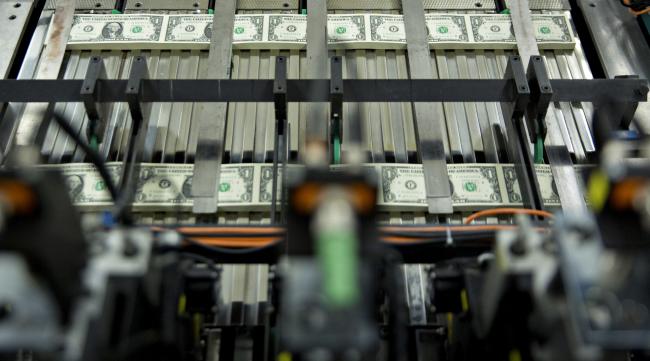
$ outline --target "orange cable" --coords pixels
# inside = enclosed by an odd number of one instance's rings
[[[648,13],[650,13],[650,5],[643,10],[637,11],[633,9],[630,7],[628,7],[629,10],[633,15],[638,16]],[[628,0],[624,0],[624,3],[629,6],[632,5],[630,1]]]
[[[477,212],[471,215],[465,220],[464,224],[470,224],[478,218],[482,217],[498,215],[505,215],[524,214],[529,215],[540,216],[548,218],[554,218],[553,214],[545,211],[539,210],[530,209],[508,208],[496,208],[494,209],[490,209]]]

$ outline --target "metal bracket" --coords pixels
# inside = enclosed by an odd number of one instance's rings
[[[273,174],[271,207],[271,223],[275,225],[277,214],[278,184],[279,166],[281,162],[282,171],[281,175],[283,179],[282,184],[283,190],[280,196],[282,208],[281,215],[281,221],[284,222],[284,218],[285,212],[284,189],[286,182],[286,175],[287,151],[289,147],[287,143],[288,137],[287,106],[287,62],[285,57],[277,57],[275,67],[275,77],[273,87],[273,91],[276,121],[274,154],[273,163]]]
[[[285,123],[287,119],[287,78],[286,74],[287,72],[286,57],[277,57],[275,67],[275,75],[273,91],[276,122],[276,136],[286,134]]]
[[[524,206],[527,208],[540,210],[544,208],[533,160],[531,155],[523,118],[527,110],[531,94],[522,61],[519,56],[510,56],[505,74],[505,79],[514,80],[514,88],[515,100],[511,103],[501,103],[503,113],[506,124],[508,139],[508,152],[510,160],[515,164],[515,168]]]
[[[616,103],[616,112],[613,114],[620,114],[620,119],[613,119],[616,123],[614,124],[618,129],[623,130],[628,130],[638,107],[638,102],[627,102],[623,103]],[[630,75],[628,76],[616,76],[615,79],[639,79],[639,75]]]
[[[540,56],[531,56],[527,72],[527,78],[530,89],[530,101],[527,110],[527,126],[531,141],[540,137],[545,140],[547,129],[545,119],[553,94],[553,89],[550,82],[543,58]]]
[[[146,105],[141,103],[140,99],[143,91],[142,80],[149,78],[149,74],[146,60],[143,56],[139,56],[134,59],[127,85],[126,92],[127,101],[134,125],[133,129],[137,129],[146,117],[150,107],[150,104]]]
[[[103,60],[98,56],[93,56],[90,61],[86,75],[81,87],[81,95],[89,121],[88,126],[86,130],[87,134],[87,139],[91,140],[94,136],[100,144],[102,142],[107,123],[110,103],[98,103],[97,101],[99,88],[97,86],[97,82],[102,79],[107,79],[106,69]]]
[[[118,201],[123,203],[130,204],[134,195],[134,189],[139,173],[140,164],[147,130],[147,123],[143,120],[148,118],[151,108],[151,103],[145,103],[141,102],[143,91],[143,80],[149,78],[149,73],[146,59],[142,56],[138,56],[134,60],[126,88],[126,92],[127,101],[132,120],[128,145],[126,151],[122,173],[120,189],[123,198]],[[116,215],[119,217],[125,216],[123,215]]]
[[[625,131],[629,129],[639,105],[638,99],[621,100],[603,96],[594,101],[595,113],[594,111],[593,132],[596,143],[599,148],[598,151],[602,151],[602,147],[616,131]],[[645,86],[635,90],[634,95],[641,98],[647,97],[649,87]],[[624,79],[629,80],[640,79],[635,75],[628,75],[626,76],[616,76],[615,79]],[[644,131],[644,129],[639,130]]]
[[[330,141],[332,145],[333,154],[337,151],[340,160],[340,144],[343,139],[342,119],[343,113],[343,94],[342,59],[338,56],[332,57],[330,62],[331,68],[330,93]],[[338,147],[334,145],[338,138]],[[333,156],[336,160],[337,155]]]

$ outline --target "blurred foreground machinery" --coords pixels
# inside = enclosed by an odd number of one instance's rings
[[[226,360],[347,360],[548,360],[609,361],[650,359],[650,108],[647,101],[650,67],[648,2],[640,0],[383,0],[379,1],[271,0],[100,0],[0,1],[0,274],[0,360]]]

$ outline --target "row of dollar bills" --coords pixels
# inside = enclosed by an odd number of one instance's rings
[[[498,207],[522,207],[522,200],[514,166],[506,164],[449,164],[448,169],[454,211],[470,211]],[[134,211],[190,212],[193,204],[191,195],[193,164],[142,164],[133,207]],[[218,189],[220,210],[263,212],[270,210],[272,198],[273,166],[269,164],[231,164],[222,166]],[[363,166],[369,172],[375,172],[378,178],[377,203],[381,211],[426,212],[425,181],[422,165],[408,164],[368,164]],[[72,201],[82,211],[98,211],[108,209],[112,203],[104,182],[91,164],[65,164],[40,166],[47,169],[58,168],[63,175]],[[544,205],[550,208],[559,208],[561,204],[550,166],[540,165],[536,168]],[[108,163],[108,169],[114,180],[118,182],[122,169],[121,163]],[[287,176],[290,180],[304,167],[290,164],[287,169]],[[345,171],[347,165],[332,166],[332,171]],[[584,169],[578,169],[579,176]]]
[[[213,15],[180,15],[121,14],[117,15],[75,15],[68,45],[69,49],[208,49],[213,30]],[[506,14],[426,14],[429,45],[436,49],[516,49],[516,41],[510,16]],[[329,15],[327,29],[329,46],[333,48],[362,49],[399,49],[407,47],[403,15],[365,14],[347,14],[343,15]],[[307,32],[307,19],[306,15],[282,14],[236,14],[233,32],[233,47],[245,49],[301,49],[306,46]],[[533,15],[533,25],[540,49],[574,49],[575,41],[569,19],[563,14]]]

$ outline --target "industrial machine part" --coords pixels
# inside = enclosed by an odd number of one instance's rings
[[[284,0],[109,0],[0,0],[0,113],[0,359],[17,360],[459,360],[650,360],[650,303],[648,275],[650,213],[648,80],[650,51],[647,33],[648,1],[513,0]]]

